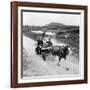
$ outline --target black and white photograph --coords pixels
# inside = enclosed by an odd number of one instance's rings
[[[81,14],[80,12],[54,11],[33,10],[24,10],[24,8],[21,12],[21,20],[22,24],[21,28],[22,38],[22,55],[21,59],[22,61],[21,70],[22,78],[25,77],[36,78],[49,77],[58,76],[56,77],[65,76],[76,76],[80,75],[80,46],[80,30],[81,18]]]

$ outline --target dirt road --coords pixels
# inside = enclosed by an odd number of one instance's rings
[[[79,72],[79,63],[77,59],[77,58],[74,57],[69,55],[68,54],[66,62],[64,59],[61,59],[60,66],[57,65],[58,61],[58,57],[50,56],[46,58],[46,61],[43,61],[42,57],[40,55],[36,55],[35,50],[35,44],[36,42],[32,39],[25,36],[23,36],[23,44],[24,50],[23,55],[24,53],[23,57],[24,55],[23,59],[24,58],[23,60],[25,69],[23,70],[23,74],[25,77],[40,76],[48,76],[59,75],[78,74]]]

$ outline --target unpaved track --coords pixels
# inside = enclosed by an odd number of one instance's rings
[[[38,76],[49,76],[53,75],[51,76],[56,75],[66,75],[71,74],[69,75],[74,74],[78,74],[79,70],[79,64],[78,59],[74,57],[69,55],[68,54],[66,62],[64,59],[61,59],[60,66],[57,65],[58,61],[58,57],[50,56],[49,55],[46,59],[46,61],[43,61],[42,57],[40,55],[36,55],[35,50],[35,44],[36,42],[32,39],[25,36],[23,36],[23,46],[25,50],[25,52],[23,53],[27,54],[27,59],[26,63],[27,61],[26,67],[28,67],[24,70],[23,74],[25,77]]]

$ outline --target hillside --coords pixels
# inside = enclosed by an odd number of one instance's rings
[[[63,32],[68,31],[70,31],[79,30],[79,26],[67,25],[63,25],[65,24],[52,22],[43,26],[23,26],[23,31],[27,31],[25,30],[29,31],[30,29],[30,31],[35,30],[39,31],[37,30],[48,31],[50,30],[55,31],[65,31]]]

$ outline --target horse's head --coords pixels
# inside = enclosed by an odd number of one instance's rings
[[[68,54],[71,55],[72,53],[72,47],[68,46],[67,45],[68,50]]]

